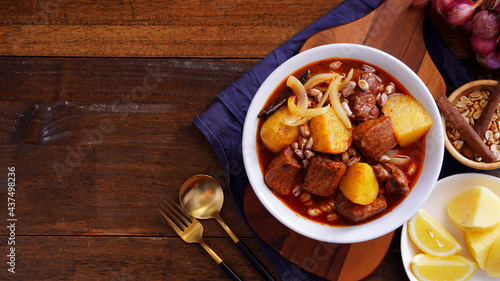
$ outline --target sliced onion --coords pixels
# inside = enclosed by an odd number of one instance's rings
[[[400,165],[408,163],[409,160],[410,162],[410,157],[405,155],[386,155],[388,154],[384,155],[379,159],[379,162],[386,163],[388,162],[393,164],[396,165]]]
[[[353,74],[353,70],[351,67],[351,69],[344,80],[342,82],[339,88],[341,89],[352,80]]]
[[[311,119],[309,118],[302,117],[296,116],[290,116],[292,117],[287,117],[282,120],[283,124],[294,127],[295,126],[299,126],[306,123]]]
[[[405,155],[395,155],[393,156],[389,156],[389,162],[396,165],[400,165],[408,163],[410,161],[410,157]]]
[[[399,153],[398,150],[392,149],[390,150],[384,155],[391,156],[395,155]]]
[[[307,95],[305,89],[303,85],[297,78],[293,76],[289,76],[287,80],[287,86],[293,90],[298,99],[297,106],[303,108],[307,108],[308,106],[308,100]]]
[[[288,100],[288,108],[293,115],[301,117],[312,118],[321,115],[325,114],[329,109],[330,105],[324,106],[326,107],[314,108],[301,108],[299,107],[295,104],[296,100],[296,96],[291,96]]]
[[[336,84],[338,86],[340,83],[341,78],[342,80],[342,76],[339,75],[335,77],[334,81],[330,82],[329,85],[322,98],[316,107],[322,107],[326,101],[329,97],[329,91],[333,86],[333,84]]]
[[[340,81],[342,78],[342,76],[338,76],[333,82],[331,82],[325,94],[327,96],[329,96],[330,100],[330,104],[331,104],[334,110],[337,115],[341,120],[345,126],[346,128],[351,129],[352,125],[349,118],[341,105],[338,93],[339,89]]]
[[[304,84],[304,88],[307,90],[323,83],[328,83],[334,79],[335,77],[339,75],[340,74],[334,73],[320,73],[322,74],[317,74],[309,78]]]

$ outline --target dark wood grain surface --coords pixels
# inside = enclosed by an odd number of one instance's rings
[[[227,276],[199,246],[184,243],[156,212],[155,207],[164,199],[176,199],[180,185],[194,173],[208,173],[225,183],[222,168],[210,146],[192,122],[192,118],[208,109],[219,93],[275,48],[341,2],[296,0],[278,1],[235,0],[205,1],[70,1],[66,0],[6,1],[0,1],[0,210],[0,280],[228,280]],[[245,280],[260,280],[260,277],[216,221],[203,221],[207,243]],[[452,28],[429,10],[428,15],[448,45],[470,71],[474,78],[498,78],[497,73],[479,67],[471,54],[466,36],[457,28]],[[225,186],[225,202],[221,217],[268,268],[272,270],[249,229],[236,211]],[[382,265],[366,280],[406,280],[402,265],[397,234]],[[15,167],[16,188],[14,217],[8,217],[8,167]],[[11,245],[7,242],[15,240],[15,274],[7,271]],[[15,218],[15,231],[7,227],[9,218]]]

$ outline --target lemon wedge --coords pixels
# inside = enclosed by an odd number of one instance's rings
[[[477,268],[476,264],[462,255],[455,255],[447,257],[437,257],[425,254],[416,254],[412,260],[411,269],[414,275],[418,280],[423,281],[448,280],[454,280],[458,281],[467,280],[474,272]]]
[[[420,250],[429,255],[440,257],[449,257],[459,252],[462,248],[458,242],[444,227],[441,223],[440,223],[424,210],[420,209],[415,216],[410,219],[408,223],[408,232],[411,239]]]

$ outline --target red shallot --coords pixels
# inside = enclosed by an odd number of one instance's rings
[[[500,20],[497,13],[493,11],[487,10],[481,10],[475,14],[472,20],[472,33],[475,35],[484,39],[488,39],[495,38],[498,36],[500,29]]]
[[[494,51],[486,55],[476,54],[477,61],[483,66],[489,69],[493,69],[492,70],[500,68],[500,61],[498,56],[498,52]]]
[[[463,31],[470,35],[470,43],[476,56],[476,60],[484,67],[490,69],[496,69],[500,68],[500,48],[499,44],[500,36],[500,0],[430,0],[432,9],[443,17],[450,24],[456,26],[460,26]],[[425,0],[413,0],[414,3],[421,3]]]
[[[486,54],[490,53],[495,50],[497,43],[497,42],[496,38],[494,38],[486,39],[472,34],[471,37],[471,45],[474,51],[475,51],[480,54]]]
[[[462,26],[464,25],[473,18],[476,8],[481,5],[483,0],[474,1],[470,0],[458,0],[451,4],[446,10],[444,14],[446,21],[453,25],[458,26]]]
[[[431,0],[431,5],[434,10],[441,15],[444,16],[444,13],[446,10],[455,0]]]
[[[464,26],[463,24],[462,28],[467,34],[471,34],[472,32],[472,20],[468,21]]]
[[[494,10],[499,6],[500,0],[484,0],[482,5],[483,5],[484,8],[488,10]]]

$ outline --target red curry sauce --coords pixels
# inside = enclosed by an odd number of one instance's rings
[[[302,202],[299,197],[296,197],[291,194],[286,196],[273,192],[277,197],[291,209],[304,217],[323,224],[335,226],[347,226],[365,223],[380,217],[391,211],[405,199],[408,195],[393,194],[384,196],[387,202],[387,208],[382,212],[366,220],[356,223],[338,216],[333,219],[327,220],[324,215],[316,216],[310,216],[307,211],[311,207],[319,207],[325,204],[332,203],[335,196],[339,190],[327,197],[318,196],[311,194],[313,205],[307,205]],[[407,178],[411,192],[421,172],[423,164],[425,148],[425,136],[419,140],[407,147],[397,146],[393,149],[398,151],[397,155],[405,155],[410,157],[410,162],[401,165],[397,165],[405,174]],[[348,73],[351,68],[357,69],[368,63],[359,60],[334,58],[312,63],[290,74],[298,77],[309,68],[311,77],[319,73],[323,73],[329,71],[329,65],[335,61],[340,61],[343,63],[340,69],[334,71],[338,73]],[[267,149],[260,139],[259,134],[257,133],[257,147],[260,166],[263,173],[270,162],[276,155]],[[395,85],[398,93],[411,95],[403,85],[387,72],[375,66],[369,65],[376,69],[376,73],[382,80],[385,85],[392,81]],[[263,108],[267,107],[270,103],[286,89],[286,78],[271,94]],[[411,165],[415,165],[416,169],[414,173],[410,175],[407,172]],[[265,119],[260,118],[257,131],[258,133]]]

